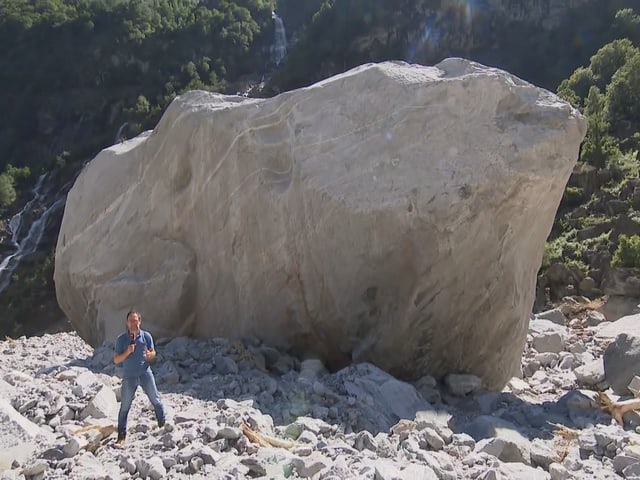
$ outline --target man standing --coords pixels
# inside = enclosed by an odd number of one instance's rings
[[[117,364],[123,363],[123,377],[121,389],[121,404],[118,416],[118,443],[124,443],[126,436],[127,417],[138,386],[140,385],[154,407],[157,421],[160,428],[165,425],[165,412],[155,382],[153,374],[149,365],[149,361],[153,360],[156,356],[153,339],[150,333],[141,330],[141,315],[135,311],[130,311],[126,318],[127,330],[118,337],[115,344],[114,361]]]

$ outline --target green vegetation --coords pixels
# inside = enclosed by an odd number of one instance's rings
[[[631,236],[621,235],[619,239],[619,243],[613,257],[612,265],[619,267],[640,268],[640,236],[636,235]]]
[[[6,220],[25,202],[37,175],[56,169],[56,175],[50,177],[60,186],[72,179],[83,163],[103,148],[113,143],[121,125],[124,136],[130,137],[156,124],[162,112],[176,95],[193,88],[236,94],[234,83],[245,74],[263,74],[269,63],[268,46],[273,40],[272,0],[0,0],[0,111],[4,112],[0,117],[0,214]],[[56,305],[53,282],[53,245],[46,260],[23,260],[7,289],[0,294],[0,334],[34,333],[41,324],[62,317]]]
[[[579,67],[558,86],[558,94],[582,110],[588,121],[587,133],[581,149],[578,168],[574,173],[565,192],[552,233],[545,250],[541,274],[553,263],[585,265],[584,273],[602,281],[608,267],[640,267],[640,157],[640,43],[640,17],[632,9],[622,9],[616,15],[614,25],[620,37],[605,44],[594,53],[587,65]]]
[[[194,88],[223,91],[241,75],[263,70],[266,66],[263,47],[273,36],[271,13],[273,2],[260,0],[229,1],[223,0],[0,0],[0,86],[3,92],[0,103],[0,170],[7,164],[30,166],[35,173],[55,167],[54,160],[66,151],[71,162],[83,161],[113,141],[120,125],[128,121],[128,136],[154,126],[164,108],[179,93]]]
[[[14,186],[14,178],[6,173],[2,173],[0,176],[0,209],[4,208],[12,204],[16,199],[16,192]]]

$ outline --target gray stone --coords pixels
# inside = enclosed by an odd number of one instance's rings
[[[562,336],[558,333],[541,333],[533,336],[533,340],[532,345],[535,350],[541,353],[549,352],[554,353],[558,353],[564,350],[564,344]]]
[[[613,459],[613,468],[616,473],[621,474],[626,467],[633,464],[640,463],[640,461],[637,457],[631,456],[625,453],[617,454]]]
[[[636,462],[626,467],[622,470],[622,475],[627,479],[635,479],[640,478],[640,462]]]
[[[153,480],[158,480],[166,476],[167,472],[162,460],[162,459],[157,456],[151,456],[153,457],[139,459],[136,463],[137,469],[140,474],[142,478],[150,478]]]
[[[629,395],[631,392],[628,387],[634,377],[640,370],[640,336],[630,335],[625,333],[621,333],[608,345],[603,356],[605,377],[608,383],[615,392],[620,395]]]
[[[627,388],[631,391],[633,395],[637,397],[640,392],[640,377],[638,376],[634,376],[630,382]]]
[[[411,463],[403,467],[400,473],[401,473],[401,478],[405,479],[428,480],[441,480],[439,476],[428,466]]]
[[[586,121],[575,108],[551,93],[497,69],[453,57],[431,67],[394,62],[364,65],[306,88],[262,100],[193,90],[174,99],[153,132],[105,149],[82,170],[68,194],[56,250],[54,278],[58,303],[80,335],[95,347],[120,332],[125,312],[134,304],[143,311],[155,336],[242,337],[252,333],[266,343],[312,354],[334,368],[367,360],[406,379],[464,371],[479,376],[487,388],[501,388],[519,369],[541,253],[586,130]],[[479,284],[488,292],[485,300],[459,293],[476,291]]]
[[[563,326],[559,325],[548,320],[535,318],[530,320],[529,327],[529,333],[533,336],[544,334],[558,333],[562,336],[566,334],[567,328]]]
[[[499,470],[502,475],[507,479],[546,480],[550,480],[551,478],[550,474],[540,469],[517,463],[505,463],[500,465]]]
[[[452,416],[449,412],[443,409],[431,409],[417,411],[414,418],[418,431],[428,427],[435,429],[437,431],[442,427],[447,427]]]
[[[29,477],[40,475],[44,473],[49,467],[47,460],[38,459],[31,463],[27,466],[22,469],[22,474]]]
[[[591,326],[592,327],[597,326],[607,321],[605,315],[595,310],[591,310],[587,312],[584,322],[587,326]]]
[[[573,371],[576,378],[581,385],[589,386],[593,386],[597,385],[605,380],[605,372],[603,358],[599,356],[599,358],[583,365],[577,368]]]
[[[558,400],[558,404],[565,406],[568,408],[589,409],[599,408],[599,404],[597,398],[597,392],[586,390],[574,389],[576,390],[571,390],[565,394]]]
[[[356,435],[355,444],[355,448],[361,451],[367,449],[371,451],[376,452],[378,447],[377,443],[375,439],[371,433],[367,431],[361,431]]]
[[[445,447],[445,442],[438,434],[434,429],[427,427],[421,433],[430,449],[435,450],[440,450]]]
[[[131,475],[136,472],[137,468],[136,463],[130,458],[126,456],[121,456],[119,464],[120,468],[126,472]]]
[[[118,410],[118,406],[115,394],[111,388],[103,385],[99,389],[96,394],[81,413],[81,419],[89,417],[98,419],[103,418],[117,418]]]
[[[453,395],[462,396],[473,392],[481,388],[482,382],[480,378],[474,375],[466,374],[450,374],[445,377],[445,383]]]
[[[217,356],[214,360],[216,372],[224,375],[229,374],[237,374],[239,370],[237,365],[233,358],[226,356]]]
[[[548,320],[556,324],[563,326],[566,324],[567,319],[563,312],[558,308],[553,309],[537,313],[535,316],[536,319],[541,319]]]
[[[530,453],[531,463],[533,467],[540,467],[548,471],[550,465],[562,461],[557,451],[541,439],[536,438],[530,442]]]
[[[479,441],[476,446],[476,451],[486,453],[495,457],[504,462],[515,462],[527,464],[531,464],[530,448],[529,443],[523,437],[516,440],[512,439],[498,437],[494,438],[484,439]]]
[[[294,458],[290,461],[296,473],[302,478],[308,478],[317,474],[330,465],[332,461],[317,453],[310,455],[311,456]]]
[[[75,466],[73,469],[74,478],[81,478],[87,480],[93,480],[104,479],[115,473],[106,468],[92,453],[84,451],[75,458]],[[119,479],[119,475],[114,477]]]
[[[557,365],[559,356],[557,353],[551,352],[546,352],[542,353],[535,354],[535,360],[539,362],[541,366],[549,368],[553,368]]]
[[[379,459],[367,463],[373,466],[374,472],[374,480],[397,480],[403,478],[399,468],[391,462],[385,459]]]
[[[0,420],[3,426],[0,438],[0,471],[10,468],[12,463],[16,460],[22,461],[30,456],[37,446],[41,444],[52,444],[55,440],[55,436],[51,431],[37,425],[26,418],[16,411],[8,401],[0,397]]]
[[[628,315],[620,318],[615,321],[601,325],[596,332],[596,337],[600,339],[608,339],[612,340],[620,334],[624,333],[636,336],[640,336],[640,312],[632,315]],[[636,299],[633,303],[637,304],[638,300]]]
[[[89,443],[86,437],[82,436],[72,436],[67,442],[63,448],[64,455],[68,458],[73,457],[79,453],[82,449],[86,448]]]
[[[417,392],[413,385],[399,380],[375,366],[367,363],[362,363],[345,368],[337,373],[338,379],[342,382],[347,393],[355,399],[361,407],[367,407],[371,409],[371,415],[367,415],[370,424],[359,426],[362,428],[379,431],[388,429],[400,419],[413,419],[418,411],[434,410]]]
[[[493,469],[489,469],[476,478],[480,480],[501,480],[501,478],[500,474],[497,470]]]
[[[551,480],[568,480],[573,477],[568,470],[560,463],[554,463],[550,465],[548,470],[551,478]]]
[[[437,383],[435,379],[431,376],[427,375],[422,377],[414,384],[417,390],[422,396],[429,404],[437,404],[441,402],[441,395],[439,390],[437,387]]]
[[[218,431],[218,438],[223,438],[229,440],[234,440],[240,438],[242,435],[242,430],[236,427],[222,426]]]

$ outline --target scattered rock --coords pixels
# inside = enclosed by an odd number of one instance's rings
[[[640,469],[640,435],[633,429],[639,423],[627,413],[624,429],[600,408],[599,391],[604,388],[602,356],[610,340],[595,334],[602,327],[580,324],[573,328],[539,318],[533,321],[522,359],[522,367],[538,362],[533,374],[511,379],[504,391],[482,391],[477,377],[452,376],[442,380],[424,376],[413,385],[397,379],[368,362],[330,373],[317,359],[289,362],[287,353],[269,350],[264,362],[247,362],[243,348],[251,352],[267,351],[259,341],[246,342],[243,347],[223,339],[195,340],[184,338],[158,343],[159,360],[153,367],[163,371],[171,364],[179,376],[179,382],[159,384],[170,418],[163,429],[156,427],[153,410],[139,394],[129,416],[129,429],[124,449],[115,447],[116,392],[120,380],[105,359],[105,346],[92,350],[75,334],[55,334],[3,342],[0,348],[0,400],[5,401],[0,428],[0,458],[4,463],[0,478],[151,478],[315,478],[319,480],[380,478],[467,479],[550,479],[554,480],[634,478]],[[561,337],[563,348],[560,352],[539,352],[547,347],[533,339],[545,333]],[[237,365],[223,371],[197,366],[213,358],[216,365]],[[630,379],[631,391],[638,391],[635,375]],[[269,368],[280,361],[277,372]],[[425,402],[424,391],[434,402]],[[563,367],[566,358],[574,361]]]

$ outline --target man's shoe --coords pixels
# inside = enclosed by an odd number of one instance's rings
[[[117,442],[115,442],[119,445],[123,445],[125,442],[126,438],[126,434],[124,433],[118,433]]]
[[[164,418],[163,420],[158,420],[158,428],[162,428],[164,427],[166,422],[165,422]]]

